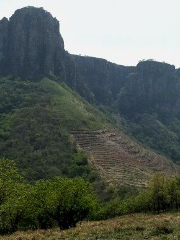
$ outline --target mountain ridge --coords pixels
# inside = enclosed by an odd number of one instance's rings
[[[0,87],[2,91],[0,98],[2,102],[0,106],[0,122],[3,127],[1,131],[1,156],[8,157],[14,157],[18,161],[23,159],[23,150],[18,143],[22,136],[20,131],[22,121],[24,128],[24,136],[27,136],[27,144],[29,149],[25,151],[24,166],[29,163],[28,167],[35,165],[37,173],[43,163],[43,154],[48,154],[44,157],[54,173],[61,173],[61,167],[58,162],[61,157],[63,162],[72,157],[71,146],[67,136],[73,130],[83,130],[83,126],[94,132],[94,126],[98,125],[98,130],[103,130],[103,123],[119,128],[117,136],[123,139],[121,131],[160,154],[178,163],[180,158],[180,113],[180,70],[169,64],[150,60],[141,62],[137,66],[128,67],[115,64],[103,59],[92,57],[86,57],[69,54],[64,48],[64,42],[59,30],[59,22],[48,12],[41,8],[26,7],[16,11],[10,19],[3,18],[0,22]],[[55,147],[52,160],[50,160],[50,149],[46,146],[48,142],[48,132],[51,128],[54,136],[62,144],[58,147],[64,154],[63,158]],[[142,157],[137,157],[135,152],[127,150],[120,140],[116,147],[121,150],[117,160],[123,162],[125,157],[135,162]],[[156,166],[163,157],[156,155],[156,161],[152,164],[155,169],[150,175],[154,172],[164,170],[162,166],[157,170]],[[117,144],[111,140],[105,134],[102,139],[107,146],[113,146]],[[111,169],[117,168],[117,176],[122,168],[116,163],[116,156],[108,155],[114,159],[115,165]],[[92,151],[82,148],[96,160],[91,141],[89,147]],[[60,131],[58,136],[51,122],[51,114],[54,123]],[[179,166],[173,165],[171,173],[177,174]],[[14,120],[14,130],[9,128],[8,121]],[[65,129],[66,134],[60,126],[66,126],[74,126],[74,129]],[[33,132],[33,120],[39,128]],[[44,144],[47,148],[44,153],[41,148]],[[53,161],[59,168],[53,170]],[[46,78],[49,85],[44,88]],[[68,86],[68,90],[63,86],[63,82]],[[53,89],[57,87],[58,96]],[[167,168],[169,163],[164,157]],[[19,149],[19,153],[15,151],[15,146]],[[89,136],[92,141],[97,138]],[[52,143],[57,146],[53,137]],[[41,176],[46,176],[41,170]],[[125,163],[127,171],[129,165]],[[21,114],[14,117],[19,111]],[[65,98],[62,96],[66,90]],[[68,97],[72,100],[70,105]],[[105,117],[109,115],[110,121]],[[125,179],[125,174],[120,179]],[[44,124],[40,127],[40,121]],[[45,131],[45,137],[41,132]],[[46,167],[42,171],[48,171]],[[110,135],[115,133],[110,131]],[[69,151],[71,156],[67,156]],[[121,154],[126,151],[125,155]]]

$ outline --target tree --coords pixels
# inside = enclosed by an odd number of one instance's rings
[[[12,161],[4,158],[0,160],[0,232],[3,233],[8,233],[17,230],[17,226],[19,222],[22,211],[19,209],[21,208],[23,203],[22,199],[24,195],[23,189],[24,191],[25,187],[20,181],[21,177],[18,172],[18,169],[15,163]]]
[[[170,198],[168,190],[168,183],[169,179],[163,174],[155,174],[149,187],[150,197],[152,205],[153,210],[158,212],[158,214],[161,210],[164,211],[168,208],[170,202]]]
[[[46,216],[55,221],[60,228],[61,229],[67,229],[71,227],[75,227],[77,222],[82,220],[86,218],[92,209],[95,201],[95,198],[92,192],[90,185],[81,179],[65,179],[58,177],[51,181],[39,181],[35,184],[34,201],[36,206],[39,210],[41,215]]]
[[[13,161],[3,158],[4,159],[0,159],[0,207],[9,197],[10,199],[12,192],[13,194],[14,184],[17,183],[21,178],[21,177],[18,172],[18,169],[16,165]]]

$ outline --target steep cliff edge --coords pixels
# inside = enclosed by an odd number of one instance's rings
[[[140,62],[136,67],[128,67],[115,64],[102,59],[91,57],[83,57],[69,54],[64,48],[64,42],[59,30],[59,23],[57,19],[52,17],[53,16],[42,8],[26,7],[16,11],[9,20],[4,17],[0,22],[0,75],[13,75],[28,79],[38,79],[46,76],[53,75],[57,76],[58,81],[66,81],[70,87],[74,88],[84,97],[89,101],[109,106],[113,106],[118,103],[119,109],[126,114],[129,112],[147,109],[154,108],[168,112],[171,108],[171,112],[179,111],[178,102],[180,75],[180,70],[175,70],[174,66],[168,64],[151,61]]]
[[[97,104],[100,104],[112,106],[118,95],[121,89],[125,84],[127,76],[132,72],[134,71],[135,67],[127,67],[115,64],[103,59],[92,57],[85,57],[74,55],[73,54],[73,58],[75,63],[77,75],[77,79],[86,85],[86,86],[93,95],[94,99]]]
[[[5,74],[10,74],[20,76],[24,78],[29,78],[29,79],[41,77],[48,74],[53,74],[65,78],[65,65],[64,67],[65,58],[64,43],[62,38],[59,32],[59,23],[51,14],[41,8],[27,7],[16,11],[13,15],[9,20],[5,19],[1,20],[0,25],[0,56],[1,61],[0,68],[0,73]]]
[[[9,50],[8,45],[8,27],[9,23],[7,18],[3,18],[0,22],[0,74],[4,74],[2,75],[8,74],[8,60],[7,55]]]
[[[169,64],[151,61],[146,61],[144,62],[140,62],[135,69],[135,71],[128,75],[124,87],[120,93],[119,98],[119,107],[122,112],[128,115],[134,115],[135,113],[152,112],[156,111],[162,114],[165,113],[179,113],[180,107],[178,104],[179,100],[179,95],[180,91],[179,86],[180,80],[176,74],[175,66]]]
[[[9,75],[19,76],[25,79],[36,79],[51,75],[56,75],[59,81],[66,81],[70,87],[75,89],[88,100],[98,104],[111,105],[121,88],[124,84],[127,76],[134,68],[121,66],[109,62],[105,60],[91,57],[83,57],[71,55],[65,51],[63,39],[59,31],[59,22],[48,12],[42,8],[26,7],[16,11],[9,20],[4,17],[0,22],[0,75],[4,76]]]

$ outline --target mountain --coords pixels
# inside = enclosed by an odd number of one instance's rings
[[[105,60],[89,57],[85,57],[73,56],[80,81],[85,83],[86,88],[88,89],[89,95],[85,94],[77,88],[77,91],[90,102],[94,103],[102,109],[109,112],[119,126],[125,133],[134,138],[145,146],[170,159],[179,164],[180,154],[180,96],[180,70],[169,64],[158,62],[151,60],[141,62],[135,67],[128,67],[116,65]],[[92,95],[92,99],[88,97]]]
[[[13,16],[9,20],[9,21],[5,18],[1,20],[0,27],[1,38],[0,42],[1,48],[1,53],[0,64],[4,74],[10,74],[29,78],[37,78],[42,76],[43,74],[52,72],[57,75],[64,75],[64,68],[62,59],[64,59],[64,43],[62,38],[59,33],[59,24],[57,20],[53,19],[50,13],[47,12],[42,9],[38,9],[31,7],[29,7],[22,10],[17,10]]]
[[[168,64],[151,61],[147,61],[138,63],[136,70],[128,76],[126,83],[120,92],[117,103],[118,112],[125,117],[126,121],[125,125],[127,126],[127,133],[130,133],[139,141],[162,154],[172,159],[174,162],[179,163],[180,155],[180,141],[179,136],[180,124],[179,119],[180,121],[180,83],[179,70],[176,70],[174,66]]]
[[[136,67],[128,67],[117,65],[102,59],[72,55],[65,50],[63,39],[59,31],[59,22],[49,13],[41,8],[27,7],[16,11],[10,19],[3,18],[0,22],[0,147],[0,157],[7,157],[15,160],[21,170],[25,171],[28,180],[33,181],[34,179],[47,178],[57,175],[63,175],[70,176],[87,174],[90,170],[87,168],[97,169],[101,177],[107,181],[117,185],[123,185],[139,187],[145,186],[148,179],[156,172],[162,171],[171,175],[179,174],[179,167],[170,160],[178,163],[180,155],[180,148],[179,93],[180,71],[168,64],[151,61],[140,62]],[[86,157],[82,151],[86,152]],[[88,157],[89,168],[87,164]]]

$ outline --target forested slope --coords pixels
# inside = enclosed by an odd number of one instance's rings
[[[87,129],[91,128],[95,129],[103,128],[103,124],[105,123],[105,117],[93,107],[85,101],[77,94],[71,90],[64,84],[59,84],[56,82],[47,78],[37,82],[22,80],[10,77],[0,79],[0,138],[0,156],[15,160],[20,168],[26,172],[29,179],[33,180],[34,179],[45,178],[63,174],[68,175],[68,171],[69,165],[72,161],[73,155],[76,151],[76,147],[70,142],[69,135],[69,130],[80,129]]]

